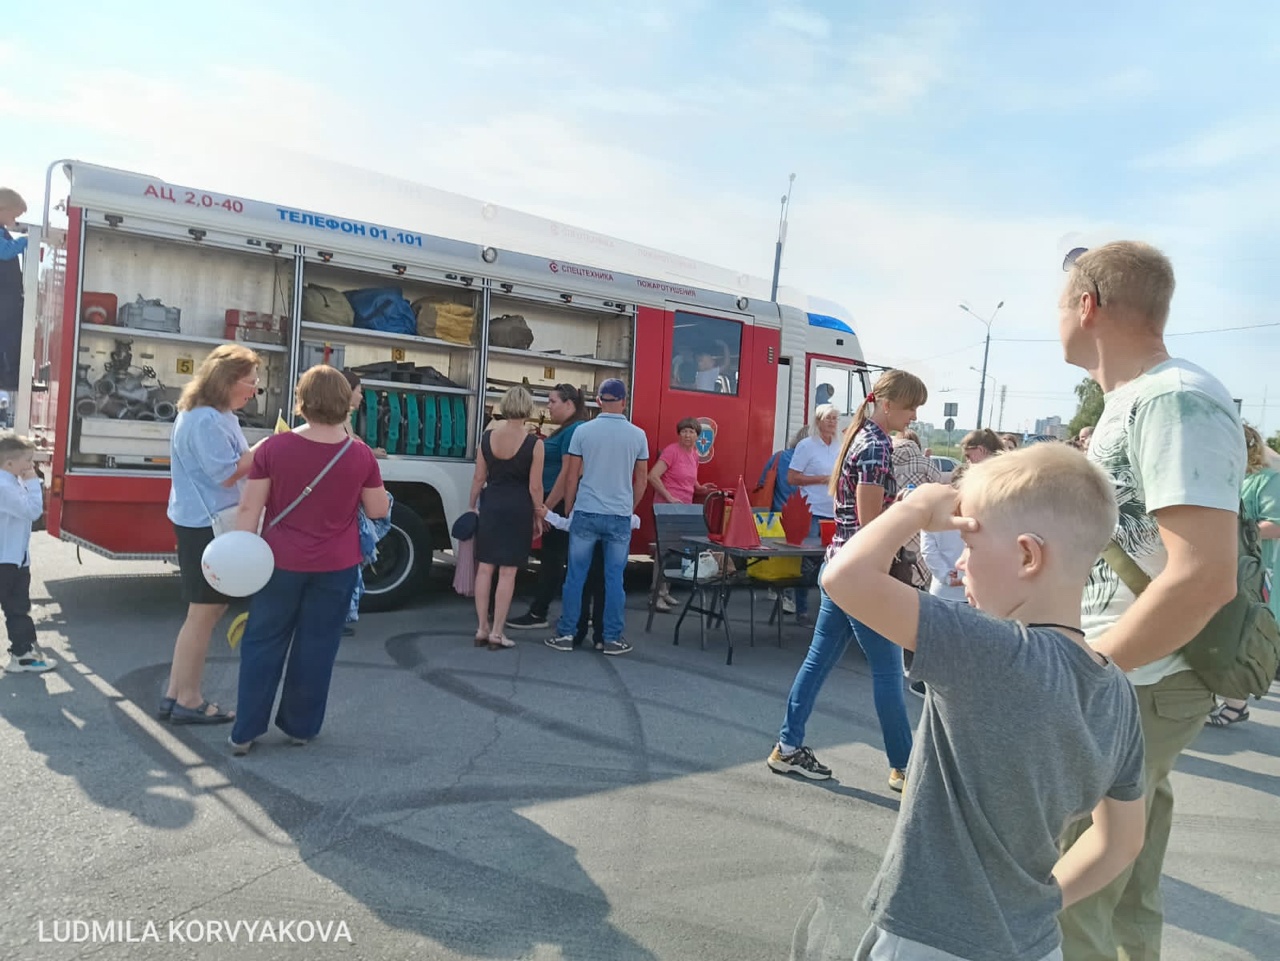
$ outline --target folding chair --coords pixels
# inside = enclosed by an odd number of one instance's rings
[[[683,540],[687,536],[705,536],[708,532],[702,506],[696,505],[655,503],[653,507],[655,519],[655,542],[651,547],[654,558],[654,573],[648,600],[648,614],[645,627],[646,633],[650,633],[663,580],[688,584],[690,592],[675,623],[673,644],[679,645],[679,628],[688,613],[699,613],[700,640],[703,650],[706,643],[705,632],[709,620],[713,625],[723,621],[724,611],[717,606],[721,584],[725,576],[721,567],[711,578],[700,576],[698,560],[700,548]],[[691,561],[692,576],[685,572],[684,561]],[[706,603],[706,593],[712,591],[710,607]]]

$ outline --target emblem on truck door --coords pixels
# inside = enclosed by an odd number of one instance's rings
[[[701,430],[695,446],[699,456],[699,463],[704,464],[710,462],[714,456],[714,447],[718,426],[712,418],[700,417]]]

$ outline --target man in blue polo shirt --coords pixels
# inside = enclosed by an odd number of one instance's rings
[[[603,641],[595,649],[609,655],[625,654],[633,648],[622,637],[625,626],[625,599],[623,578],[631,537],[631,519],[647,485],[648,444],[645,433],[625,418],[626,386],[619,380],[610,378],[601,383],[597,395],[603,413],[575,430],[564,461],[566,514],[571,517],[567,572],[563,590],[561,614],[556,626],[556,636],[544,642],[554,650],[571,651],[581,609],[582,593],[596,544],[603,543],[605,590]]]

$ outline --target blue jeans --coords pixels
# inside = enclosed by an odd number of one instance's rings
[[[902,649],[845,613],[820,588],[821,604],[808,654],[793,683],[779,741],[791,747],[804,746],[806,724],[823,683],[843,655],[851,638],[856,638],[872,670],[874,701],[890,766],[905,770],[912,747],[912,732],[906,708]]]
[[[242,642],[236,714],[231,739],[242,744],[265,734],[282,673],[284,677],[275,724],[289,736],[307,740],[317,735],[324,719],[332,673],[358,570],[355,566],[339,571],[306,573],[276,569],[267,585],[252,598]]]
[[[562,594],[562,610],[556,626],[557,637],[572,637],[576,632],[581,611],[583,589],[588,577],[596,544],[602,544],[604,556],[605,601],[603,618],[604,640],[609,642],[622,640],[625,627],[625,598],[623,578],[631,537],[631,520],[629,516],[574,512],[570,531],[567,572]]]

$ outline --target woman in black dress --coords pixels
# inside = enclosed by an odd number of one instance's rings
[[[533,412],[533,397],[522,387],[513,387],[505,393],[498,405],[499,420],[482,437],[470,497],[470,509],[479,513],[476,540],[477,569],[475,599],[478,622],[475,644],[494,650],[515,646],[504,634],[518,570],[527,564],[538,524],[533,505],[542,503],[543,442],[527,430],[526,422]],[[492,625],[489,620],[489,605],[495,568],[498,576]]]

